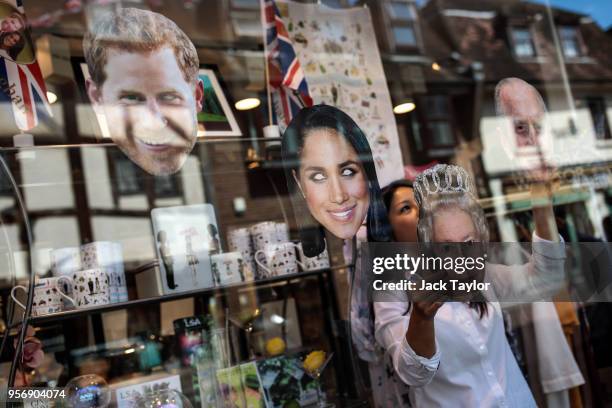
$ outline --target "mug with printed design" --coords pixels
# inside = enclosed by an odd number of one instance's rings
[[[278,239],[278,231],[276,222],[266,221],[255,224],[249,228],[253,244],[254,250],[263,250],[266,245],[279,242]]]
[[[297,243],[297,247],[299,255],[300,260],[303,265],[303,270],[308,271],[321,269],[325,269],[330,267],[329,255],[326,247],[323,252],[318,255],[314,257],[309,257],[305,256],[302,245],[301,243]]]
[[[229,231],[228,236],[228,245],[230,252],[241,252],[244,261],[250,269],[251,271],[256,272],[257,270],[254,260],[254,253],[255,253],[251,239],[251,235],[248,228],[244,227],[239,228],[235,228]]]
[[[254,277],[249,265],[244,261],[241,252],[229,252],[227,253],[223,253],[211,255],[211,260],[213,276],[213,280],[216,286],[251,281],[255,278]]]
[[[106,241],[96,241],[81,246],[81,253],[82,269],[93,269],[100,268],[105,270],[108,275],[110,290],[110,303],[124,302],[128,300],[126,281],[124,270],[122,246],[120,242]]]
[[[297,260],[295,248],[298,246],[292,242],[284,242],[280,243],[274,243],[266,245],[265,249],[256,251],[255,260],[263,273],[261,278],[266,278],[290,274],[294,274],[298,272],[298,265],[304,268],[304,266]]]
[[[63,291],[62,282],[72,286],[72,281],[70,277],[62,276],[61,277],[37,278],[34,289],[34,296],[32,306],[32,316],[39,316],[59,312],[65,310],[64,305],[64,298],[70,305],[75,306],[74,300]],[[26,306],[17,299],[15,293],[19,288],[27,294],[28,289],[24,286],[18,285],[11,290],[11,296],[15,303],[25,310]]]
[[[277,238],[277,242],[288,242],[289,240],[289,230],[287,224],[283,222],[277,222],[276,225]]]
[[[73,297],[78,308],[83,308],[102,305],[110,303],[110,295],[109,274],[102,268],[93,268],[80,271],[74,272],[72,277],[73,282],[72,291]]]
[[[79,247],[65,247],[52,250],[50,253],[51,267],[53,275],[57,277],[62,276],[71,276],[76,271],[81,269],[81,256]]]

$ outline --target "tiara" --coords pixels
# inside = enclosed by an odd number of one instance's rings
[[[414,183],[415,197],[419,206],[422,206],[422,199],[429,195],[435,194],[464,193],[474,195],[475,193],[471,178],[469,174],[464,168],[454,165],[438,164],[424,171],[417,176]]]

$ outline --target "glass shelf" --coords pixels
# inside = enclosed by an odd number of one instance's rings
[[[328,274],[333,271],[350,267],[350,265],[342,265],[329,268],[314,270],[253,281],[239,283],[202,289],[155,297],[131,300],[126,302],[108,304],[97,307],[85,308],[65,311],[46,315],[31,317],[28,322],[33,325],[43,324],[88,315],[98,314],[112,311],[125,309],[169,301],[204,295],[210,295],[222,291],[252,287],[260,287],[271,284],[281,282],[287,282],[313,276]]]

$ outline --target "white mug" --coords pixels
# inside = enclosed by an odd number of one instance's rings
[[[296,255],[295,248],[297,245],[291,242],[284,242],[280,243],[274,243],[266,245],[265,249],[257,251],[255,255],[255,261],[264,273],[261,274],[260,278],[266,278],[290,274],[294,274],[298,272],[298,264],[303,268],[305,267],[297,260]]]
[[[276,227],[277,237],[278,242],[288,242],[289,240],[289,232],[288,227],[286,223],[282,223],[278,222],[280,223],[276,223]]]
[[[241,252],[230,252],[226,253],[223,253],[211,255],[211,260],[214,285],[228,285],[228,284],[252,281],[254,277],[249,265],[244,261]]]
[[[318,255],[314,257],[309,257],[305,256],[301,242],[297,244],[299,256],[304,271],[308,271],[320,269],[325,269],[330,267],[329,255],[326,247],[323,252]]]
[[[102,305],[110,303],[110,295],[109,276],[102,267],[73,272],[73,279],[72,295],[78,308],[83,308]]]
[[[66,247],[52,250],[50,254],[52,272],[54,276],[71,276],[73,272],[81,269],[81,256],[79,247]]]
[[[251,235],[248,228],[243,227],[231,229],[228,233],[228,245],[231,251],[236,251],[252,248]]]
[[[74,306],[75,304],[73,299],[63,292],[61,283],[66,282],[72,286],[72,280],[66,276],[60,277],[40,278],[36,280],[34,290],[34,297],[32,305],[32,316],[38,316],[58,312],[64,310],[64,304],[63,299],[65,299]],[[28,289],[20,284],[11,289],[11,296],[15,303],[25,310],[27,307],[16,298],[15,293],[17,289],[22,289],[26,294]]]
[[[267,221],[255,224],[249,228],[253,244],[254,250],[263,250],[266,245],[279,242],[278,237],[277,222]]]
[[[83,270],[101,268],[105,270],[109,277],[110,295],[110,303],[124,302],[128,300],[126,281],[124,271],[122,247],[120,242],[106,241],[98,241],[83,245],[82,244],[80,253]]]

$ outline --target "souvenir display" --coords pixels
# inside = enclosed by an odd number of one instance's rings
[[[75,305],[74,300],[68,295],[64,289],[64,284],[72,286],[73,280],[65,275],[60,277],[44,278],[39,278],[35,284],[34,291],[34,296],[32,306],[32,316],[39,316],[58,312],[64,310],[64,299],[68,301],[74,308]],[[27,287],[20,285],[16,285],[11,291],[11,297],[22,309],[26,309],[25,305],[17,299],[16,294],[19,288],[27,295]]]
[[[292,403],[295,406],[305,406],[317,402],[317,383],[313,378],[308,375],[302,367],[302,363],[305,353],[297,353],[299,354],[288,355],[261,360],[256,362],[259,375],[264,392],[266,403],[266,407],[273,408],[279,408],[287,406]]]
[[[282,15],[298,59],[303,67],[305,79],[309,86],[309,92],[315,104],[325,104],[337,107],[350,115],[366,134],[374,159],[380,183],[384,185],[403,177],[403,163],[387,81],[381,60],[369,8],[356,8],[345,10],[341,13],[329,8],[289,1],[286,14]]]
[[[289,242],[280,242],[276,243],[266,244],[263,249],[257,251],[255,255],[255,260],[262,272],[260,275],[265,278],[298,273],[298,265],[302,265],[296,260],[296,244]]]
[[[198,205],[156,208],[151,213],[161,276],[162,285],[164,294],[173,293],[211,287],[214,285],[210,255],[210,248],[208,238],[211,224],[217,230],[215,214],[213,205],[204,204]]]
[[[0,390],[29,392],[13,401],[26,407],[229,408],[495,406],[612,406],[612,357],[610,241],[612,237],[612,35],[608,2],[552,0],[386,0],[382,1],[212,0],[27,0],[0,0],[0,255]],[[42,398],[50,390],[63,392],[62,398]],[[445,302],[419,302],[420,296]]]
[[[182,391],[181,383],[179,375],[167,375],[158,374],[141,378],[117,384],[113,384],[115,398],[114,402],[118,408],[139,408],[145,406],[141,404],[147,399],[154,397],[155,394],[159,394],[165,391]]]
[[[111,303],[123,302],[128,300],[128,297],[121,244],[117,242],[93,242],[82,246],[80,251],[81,257],[81,264],[84,269],[90,269],[97,268],[104,269],[108,275],[109,279],[110,299]]]
[[[74,272],[72,276],[72,293],[77,307],[82,308],[93,307],[110,303],[110,281],[109,276],[105,269],[95,268]]]

